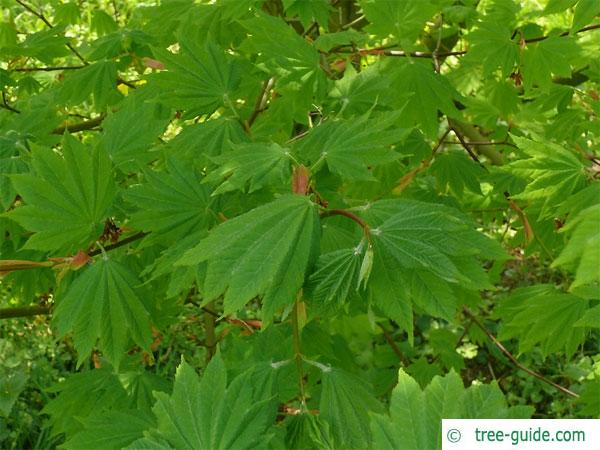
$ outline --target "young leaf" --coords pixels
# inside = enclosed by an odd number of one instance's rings
[[[301,287],[314,250],[318,245],[319,234],[317,230],[319,223],[316,205],[305,196],[285,195],[270,203],[254,209],[240,216],[229,220],[212,230],[208,237],[203,240],[194,248],[188,251],[178,263],[180,265],[194,265],[207,261],[207,271],[203,286],[203,295],[207,300],[214,299],[223,294],[225,314],[229,314],[238,310],[255,296],[263,296],[263,313],[266,321],[279,309],[292,303]]]
[[[131,341],[147,350],[152,340],[150,325],[151,319],[146,307],[134,289],[140,282],[130,269],[112,259],[101,258],[82,271],[68,288],[63,297],[58,299],[53,320],[61,336],[73,331],[74,344],[78,354],[78,365],[82,364],[90,355],[97,339],[99,339],[99,346],[108,360],[117,368]]]
[[[110,161],[105,153],[97,149],[91,150],[70,136],[65,136],[63,140],[63,157],[48,149],[42,148],[33,151],[33,167],[34,173],[13,175],[12,179],[16,190],[25,201],[25,205],[15,208],[8,216],[33,233],[26,244],[26,248],[67,252],[72,252],[87,247],[100,236],[108,210],[112,203],[115,193],[115,188]]]

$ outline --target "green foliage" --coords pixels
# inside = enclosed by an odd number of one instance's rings
[[[444,377],[436,376],[423,391],[416,381],[400,369],[398,384],[392,392],[389,415],[372,415],[372,429],[375,447],[379,449],[416,448],[426,448],[430,449],[441,448],[441,419],[462,418],[466,419],[503,418],[529,418],[533,411],[531,407],[517,408],[508,408],[502,392],[496,384],[472,386],[465,389],[459,376],[453,371]]]
[[[113,181],[110,160],[106,154],[98,150],[91,150],[72,137],[65,136],[62,148],[63,157],[46,148],[40,148],[33,151],[31,165],[33,173],[13,175],[13,184],[27,204],[10,212],[10,217],[24,227],[35,233],[27,242],[26,248],[64,252],[71,252],[88,246],[101,233],[104,222],[115,195],[115,186]]]
[[[0,232],[0,437],[1,448],[295,448],[440,448],[440,418],[598,417],[598,381],[600,377],[600,200],[598,0],[343,0],[243,0],[134,2],[124,1],[1,2],[0,41]]]

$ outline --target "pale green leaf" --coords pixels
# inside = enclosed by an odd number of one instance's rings
[[[130,94],[129,98],[125,101],[122,108],[115,113],[109,113],[108,117],[104,120],[102,126],[103,130],[99,140],[100,147],[108,153],[116,167],[124,171],[130,168],[137,169],[135,163],[145,163],[152,159],[152,155],[149,151],[153,144],[157,143],[160,136],[169,122],[169,111],[160,105],[145,100],[142,95]]]
[[[574,38],[554,36],[535,43],[528,44],[523,56],[522,75],[523,73],[523,83],[526,89],[536,86],[546,89],[550,87],[553,75],[568,78],[571,74],[571,61],[578,55],[578,47],[575,42]]]

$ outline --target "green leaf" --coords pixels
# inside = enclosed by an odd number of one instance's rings
[[[575,216],[567,221],[567,225],[561,229],[561,232],[570,233],[569,240],[560,255],[556,258],[552,264],[553,267],[562,266],[567,267],[575,272],[575,279],[570,288],[575,288],[590,283],[600,283],[600,253],[598,250],[600,247],[600,228],[598,225],[600,222],[600,204],[596,204],[580,212]]]
[[[302,159],[317,165],[324,161],[330,170],[344,178],[352,180],[372,180],[374,175],[367,169],[371,166],[393,161],[399,158],[400,154],[393,151],[392,145],[399,143],[407,137],[411,130],[398,127],[398,113],[388,113],[370,118],[366,115],[350,120],[328,121],[312,129],[310,133],[296,146],[295,152]]]
[[[145,430],[155,426],[153,417],[145,411],[135,410],[124,410],[122,411],[112,410],[93,415],[84,421],[84,428],[64,443],[63,447],[68,450],[76,450],[80,449],[93,450],[120,450],[140,438]]]
[[[530,180],[523,192],[512,197],[516,199],[530,200],[541,204],[540,218],[548,217],[563,200],[567,196],[578,191],[586,185],[585,165],[571,152],[558,145],[544,141],[534,141],[529,139],[512,136],[516,143],[530,158],[520,159],[510,164],[511,171],[517,175],[524,177]]]
[[[600,14],[600,3],[595,0],[579,0],[575,9],[572,26],[571,29],[573,33],[580,30],[593,21],[594,17]]]
[[[600,380],[597,379],[584,383],[583,388],[578,403],[582,404],[581,414],[595,418],[600,418]]]
[[[218,168],[209,173],[203,182],[208,183],[219,182],[219,186],[213,191],[212,196],[235,190],[243,190],[247,184],[249,194],[267,185],[282,185],[290,178],[290,150],[282,147],[275,143],[268,144],[264,143],[255,143],[253,144],[239,144],[234,147],[234,151],[228,152],[220,156],[212,158],[215,163],[219,164]]]
[[[364,14],[369,22],[367,29],[372,33],[384,38],[390,35],[397,39],[401,47],[411,49],[417,39],[423,30],[427,22],[438,10],[438,6],[431,1],[425,0],[388,1],[366,0],[360,0],[360,5]]]
[[[65,381],[57,384],[50,388],[49,392],[59,394],[48,403],[41,412],[50,415],[50,423],[53,435],[64,433],[70,436],[83,429],[81,420],[93,414],[98,414],[115,407],[123,406],[123,401],[126,397],[126,393],[117,376],[110,370],[106,368],[100,368],[70,375]]]
[[[414,94],[408,98],[405,111],[410,113],[409,117],[412,123],[420,125],[424,133],[432,139],[437,136],[439,126],[438,117],[438,110],[452,117],[457,116],[458,112],[454,104],[454,100],[458,100],[460,96],[444,76],[434,72],[430,62],[413,61],[397,61],[397,66],[393,80],[393,89],[403,92],[410,92]]]
[[[457,211],[439,204],[431,204],[409,200],[382,200],[361,209],[361,213],[370,224],[374,255],[373,271],[369,283],[374,302],[387,316],[397,321],[401,327],[407,331],[412,340],[412,302],[423,307],[428,313],[451,319],[457,306],[455,296],[448,284],[460,284],[467,289],[478,290],[490,287],[485,274],[475,258],[503,259],[505,255],[499,245],[475,230],[475,226]]]
[[[268,430],[275,415],[275,404],[268,399],[256,399],[247,372],[235,378],[227,385],[227,372],[219,353],[208,364],[201,380],[192,368],[184,360],[178,367],[172,394],[156,393],[157,402],[153,408],[158,424],[155,430],[151,429],[143,441],[155,443],[157,449],[168,442],[168,448],[196,450],[223,449],[246,449],[257,448],[268,441]],[[140,446],[135,443],[128,448],[155,448]]]
[[[14,404],[21,393],[26,386],[29,377],[22,369],[13,369],[7,370],[2,367],[0,371],[0,416],[8,417],[10,414]]]
[[[395,92],[390,100],[391,91],[391,81],[388,76],[383,76],[386,66],[381,62],[365,67],[359,73],[352,65],[348,64],[343,77],[336,81],[333,89],[330,93],[331,97],[336,99],[341,104],[340,109],[340,114],[345,113],[349,116],[353,114],[364,114],[371,110],[374,104],[379,105],[388,105],[392,99],[398,102],[410,96],[410,93],[403,95]]]
[[[13,175],[12,179],[16,190],[25,201],[25,205],[14,209],[8,216],[33,233],[24,247],[33,249],[71,252],[87,247],[101,235],[108,210],[112,203],[115,193],[115,188],[110,161],[102,151],[89,149],[70,136],[65,136],[63,142],[63,157],[45,147],[32,151],[33,160],[32,164],[34,173]]]
[[[531,351],[538,344],[544,356],[558,352],[564,352],[570,357],[584,341],[586,329],[574,326],[584,315],[588,309],[588,301],[584,299],[571,294],[562,292],[550,285],[541,284],[515,290],[497,306],[495,315],[502,320],[502,326],[498,336],[500,340],[518,339],[520,353]]]
[[[538,86],[546,90],[552,85],[552,75],[568,78],[571,74],[571,61],[578,56],[579,48],[575,42],[574,38],[553,36],[538,42],[528,44],[523,56],[522,75],[523,73],[523,82],[526,89],[530,89],[534,86]]]
[[[240,124],[237,120],[222,118],[209,120],[205,122],[185,126],[180,133],[167,143],[168,151],[174,156],[183,160],[190,160],[208,162],[210,157],[219,155],[230,148],[231,144],[238,144],[244,142],[248,142],[248,138]]]
[[[135,185],[126,192],[126,199],[139,209],[131,215],[131,223],[134,228],[149,232],[153,232],[149,239],[161,242],[175,242],[191,234],[208,228],[214,219],[213,214],[210,209],[209,188],[202,185],[202,177],[193,168],[175,159],[168,159],[166,172],[145,171],[145,184]]]
[[[546,14],[555,14],[563,11],[575,5],[579,0],[549,0],[543,11],[545,15]]]
[[[61,336],[73,331],[74,344],[78,354],[78,366],[90,356],[97,339],[99,339],[99,346],[108,360],[117,368],[132,341],[147,351],[152,339],[150,326],[151,320],[147,308],[134,289],[141,283],[128,267],[111,259],[102,258],[85,269],[70,285],[62,298],[58,299],[53,321]]]
[[[294,195],[285,195],[270,203],[254,209],[240,216],[229,220],[212,230],[209,236],[185,254],[178,264],[185,265],[194,265],[207,261],[207,271],[203,286],[203,295],[207,300],[216,298],[223,294],[225,315],[238,310],[254,297],[263,296],[263,313],[265,320],[269,320],[278,309],[290,305],[294,300],[304,281],[305,273],[311,261],[314,250],[318,245],[319,234],[317,230],[319,223],[316,205],[306,197]]]
[[[110,104],[116,103],[121,97],[117,89],[117,70],[115,62],[105,60],[93,63],[81,69],[75,70],[65,78],[61,88],[58,92],[58,101],[62,103],[66,103],[70,105],[76,105],[85,102],[91,94],[93,96],[94,104],[97,110],[101,110]]]
[[[161,105],[144,100],[142,96],[136,93],[129,96],[124,105],[118,112],[109,114],[102,124],[103,131],[100,137],[99,144],[110,156],[116,167],[124,171],[130,168],[137,168],[136,163],[147,163],[152,157],[149,150],[152,145],[158,142],[158,138],[163,132],[169,121],[169,114]]]
[[[335,448],[367,448],[371,440],[368,415],[370,411],[377,412],[382,410],[380,403],[373,396],[371,387],[360,378],[341,369],[331,369],[323,371],[321,399],[319,404],[320,416],[329,423],[334,440]]]
[[[301,90],[305,88],[308,95],[321,88],[325,80],[325,76],[320,66],[320,54],[306,40],[301,37],[281,19],[261,13],[256,17],[241,22],[251,36],[242,45],[242,50],[257,54],[257,66],[261,69],[278,77],[278,83],[286,89]]]
[[[162,97],[167,104],[177,109],[185,110],[184,117],[188,118],[204,114],[210,114],[223,105],[230,107],[235,100],[235,92],[240,83],[240,69],[238,63],[213,42],[209,41],[203,46],[191,39],[182,37],[179,41],[181,47],[179,53],[173,54],[166,51],[159,52],[157,56],[166,66],[167,70],[151,77],[155,87],[161,90]]]
[[[358,288],[358,277],[362,258],[363,250],[357,247],[353,249],[346,249],[324,254],[319,257],[314,271],[310,276],[307,288],[307,294],[317,308],[324,308],[331,307],[335,309],[343,305],[351,291]]]
[[[473,193],[481,195],[482,193],[480,185],[485,174],[485,169],[466,155],[465,151],[449,151],[436,155],[434,163],[431,165],[430,170],[437,180],[442,192],[451,189],[458,197],[462,197],[465,187]]]
[[[298,450],[308,450],[312,449],[325,450],[332,450],[335,448],[333,444],[329,429],[328,424],[317,415],[309,414],[300,414],[290,417],[287,422],[285,442],[287,448]]]
[[[304,28],[308,28],[315,20],[318,24],[327,29],[329,16],[333,9],[327,0],[282,0],[286,15],[290,17],[298,16]]]
[[[476,29],[469,34],[468,38],[471,44],[466,57],[466,61],[483,64],[484,74],[491,74],[498,68],[500,68],[503,76],[506,77],[512,73],[513,69],[519,58],[519,45],[510,38],[513,32],[509,24],[492,20],[485,20],[480,23]]]
[[[374,439],[374,448],[381,449],[441,449],[441,431],[442,419],[461,418],[495,418],[520,416],[524,418],[533,414],[533,408],[517,411],[513,408],[509,409],[502,393],[495,382],[491,385],[471,386],[466,390],[459,376],[453,371],[444,377],[436,376],[423,391],[416,381],[400,369],[397,387],[392,392],[390,415],[371,414],[371,428]]]

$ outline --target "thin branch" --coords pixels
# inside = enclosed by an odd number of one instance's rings
[[[489,146],[504,145],[516,148],[517,147],[515,144],[505,141],[498,142],[488,141],[470,141],[467,143],[471,146]],[[459,141],[445,141],[444,144],[455,145],[461,145],[463,144]]]
[[[400,50],[384,50],[376,48],[374,49],[360,49],[356,52],[349,49],[348,50],[338,47],[331,50],[329,53],[337,52],[338,53],[357,53],[361,55],[371,55],[397,57],[430,58],[442,58],[452,56],[463,56],[468,52],[467,50],[459,51],[450,51],[441,53],[431,52],[419,52],[421,51],[408,52]],[[546,35],[538,37],[524,40],[525,43],[534,43],[548,39],[551,35]],[[595,30],[600,28],[600,24],[596,24],[585,27],[575,32],[576,34],[588,31]],[[566,31],[558,35],[560,37],[570,36],[570,31]],[[389,47],[395,47],[399,44],[392,45]]]
[[[49,315],[52,309],[48,306],[33,305],[33,306],[18,307],[12,308],[8,308],[0,309],[0,319],[12,318],[27,317],[39,315]]]
[[[244,124],[246,131],[249,132],[251,127],[257,118],[260,113],[265,109],[268,99],[269,93],[273,87],[275,80],[274,76],[263,83],[262,89],[257,98],[253,109],[249,117]]]
[[[10,71],[19,72],[31,72],[42,71],[46,72],[66,70],[75,70],[80,69],[86,67],[86,65],[79,65],[75,66],[54,66],[32,67],[22,67],[18,68],[10,69]]]
[[[352,220],[362,227],[367,237],[370,235],[370,228],[368,224],[361,218],[350,211],[342,209],[328,209],[321,212],[320,215],[321,218],[324,218],[336,215],[343,216],[348,218]]]
[[[96,127],[101,124],[105,117],[103,114],[93,119],[79,123],[73,124],[66,124],[55,129],[51,133],[61,135],[66,131],[73,133],[82,131],[86,130],[90,130]]]
[[[392,191],[394,194],[399,195],[405,188],[409,186],[416,176],[418,174],[428,168],[435,155],[441,147],[445,142],[445,139],[451,131],[451,128],[448,128],[439,139],[433,148],[430,156],[422,161],[419,165],[411,170],[402,177]]]
[[[5,109],[14,113],[20,113],[20,111],[12,106],[8,104],[8,102],[6,98],[6,94],[4,90],[2,90],[2,95],[1,93],[2,99],[2,104],[0,104],[0,108],[1,107]]]
[[[458,139],[461,145],[473,160],[483,167],[485,167],[483,165],[477,156],[469,146],[469,143],[467,143],[462,134],[455,128],[451,125],[451,128],[455,135]]]
[[[479,320],[473,313],[464,307],[463,311],[487,336],[493,343],[516,367],[530,375],[566,394],[573,397],[578,398],[579,395],[567,388],[558,384],[525,366],[517,360],[515,356],[507,350],[504,346]]]
[[[397,345],[392,336],[386,328],[380,323],[377,324],[381,329],[383,333],[384,337],[394,352],[399,358],[405,367],[409,365],[410,363],[404,354],[401,350]]]
[[[579,30],[574,33],[577,34],[584,32],[593,30],[600,29],[600,24],[596,24],[594,25],[590,25]],[[552,37],[548,35],[543,36],[524,40],[525,43],[533,43],[545,40],[549,38],[550,37]],[[565,37],[570,35],[571,33],[570,31],[566,31],[558,35],[560,37]]]
[[[108,245],[104,247],[104,251],[109,251],[126,245],[132,242],[134,242],[146,236],[149,233],[143,232],[139,232],[135,234],[113,244]],[[98,255],[102,253],[102,249],[95,249],[87,254],[91,257]]]

